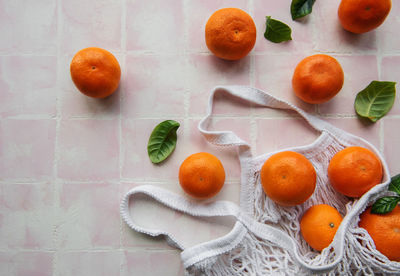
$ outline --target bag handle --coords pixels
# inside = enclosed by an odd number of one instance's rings
[[[250,146],[233,132],[231,131],[218,131],[208,130],[208,126],[212,115],[213,114],[214,100],[215,95],[221,93],[226,93],[232,96],[234,96],[251,103],[266,107],[269,107],[275,109],[281,109],[292,110],[299,114],[303,118],[315,129],[320,132],[326,131],[338,133],[335,127],[313,115],[309,114],[292,104],[283,100],[277,98],[261,90],[252,87],[244,86],[238,86],[218,86],[213,89],[210,96],[207,111],[207,115],[198,123],[198,128],[207,141],[215,145],[222,146],[238,146],[246,151],[250,149]]]
[[[138,225],[133,221],[129,211],[129,202],[130,198],[136,196],[134,195],[142,194],[146,195],[166,206],[174,210],[179,211],[192,216],[199,217],[233,216],[237,218],[240,211],[238,206],[235,203],[227,201],[217,201],[210,203],[203,204],[193,201],[164,189],[150,185],[141,185],[130,190],[124,197],[120,206],[120,212],[123,219],[128,225],[129,227],[138,232],[146,234],[154,237],[157,236],[165,236],[170,245],[179,249],[184,250],[184,246],[173,236],[169,233],[164,231],[144,228]]]
[[[336,258],[331,264],[318,266],[306,264],[299,255],[296,242],[286,233],[269,225],[260,223],[240,211],[239,207],[235,203],[227,201],[216,201],[211,203],[201,204],[159,187],[148,185],[143,185],[131,189],[124,197],[121,203],[120,210],[123,219],[129,227],[138,232],[152,236],[165,236],[168,243],[172,246],[181,250],[185,250],[184,246],[173,236],[169,233],[161,230],[144,228],[134,222],[129,212],[129,200],[136,195],[143,194],[148,196],[168,207],[174,210],[180,211],[191,216],[200,217],[233,216],[249,231],[259,237],[272,242],[291,252],[299,264],[308,270],[314,272],[326,272],[330,270],[338,264],[342,258],[344,248],[340,247]],[[219,244],[206,245],[202,244],[192,247],[192,252],[186,252],[182,257],[186,268],[207,257],[215,256],[215,246],[222,247],[227,245],[214,240]],[[244,236],[242,231],[236,231],[238,235],[240,232],[239,243]],[[199,258],[199,253],[205,258]],[[214,252],[207,252],[207,250],[212,251]]]

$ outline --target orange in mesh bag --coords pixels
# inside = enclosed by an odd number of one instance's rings
[[[375,249],[373,241],[365,229],[358,227],[359,216],[368,206],[385,192],[390,182],[389,172],[385,161],[375,147],[363,139],[343,131],[316,117],[308,114],[294,105],[278,99],[260,90],[244,86],[220,86],[213,89],[209,103],[208,114],[199,124],[199,129],[208,142],[220,146],[236,146],[241,166],[241,178],[240,207],[229,201],[217,201],[210,203],[203,203],[186,198],[158,187],[147,185],[139,186],[129,191],[124,197],[121,203],[121,214],[124,221],[134,230],[152,236],[164,236],[169,244],[182,250],[181,258],[187,275],[307,275],[311,273],[327,273],[333,275],[343,275],[385,273],[395,273],[400,271],[400,263],[391,261]],[[271,108],[293,110],[306,120],[321,135],[312,143],[305,146],[291,148],[254,157],[248,144],[231,131],[212,131],[207,129],[212,116],[214,95],[220,93],[228,94],[254,104]],[[165,231],[145,228],[135,223],[129,212],[129,201],[140,195],[145,195],[172,209],[197,217],[212,217],[233,216],[236,220],[233,229],[226,235],[216,239],[186,248],[173,236]],[[312,163],[316,172],[316,182],[315,191],[304,203],[294,206],[281,206],[266,196],[260,182],[260,171],[264,163],[272,154],[288,150],[302,154]],[[329,183],[327,172],[330,160],[338,151],[351,146],[359,146],[369,149],[381,160],[383,171],[382,183],[375,186],[358,199],[351,199],[336,191]],[[300,231],[300,219],[306,210],[317,204],[327,204],[337,209],[344,217],[331,244],[320,252],[313,251],[302,237]]]

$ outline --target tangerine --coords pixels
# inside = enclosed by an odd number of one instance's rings
[[[305,58],[296,66],[292,80],[292,84],[295,95],[304,101],[311,104],[318,104],[326,102],[333,98],[342,88],[344,81],[344,74],[341,66],[337,60],[329,55],[321,54],[317,54]]]
[[[386,256],[389,260],[394,261],[400,262],[400,207],[398,204],[391,212],[384,214],[375,214],[371,213],[371,207],[367,209],[361,214],[359,223],[359,227],[365,228],[375,243],[376,249]]]
[[[193,154],[184,160],[179,169],[179,182],[184,191],[195,198],[202,199],[210,198],[216,195],[223,187],[225,179],[225,170],[220,160],[215,156],[209,153],[203,152]]]
[[[78,51],[73,58],[70,65],[70,71],[72,80],[80,92],[88,96],[95,98],[104,98],[113,94],[118,87],[121,75],[121,72],[119,64],[116,58],[108,51],[97,47],[90,47]]]
[[[367,32],[372,30],[376,28],[382,24],[391,10],[391,0],[342,0],[339,6],[338,13],[339,20],[344,29],[351,32],[359,34]]]
[[[205,27],[205,36],[206,44],[210,51],[218,57],[227,60],[237,60],[243,58],[251,51],[255,44],[256,38],[256,27],[254,22],[250,15],[240,9],[234,8],[225,8],[215,11],[208,20]]]
[[[292,206],[300,204],[304,202],[313,194],[316,184],[316,172],[310,161],[303,155],[299,153],[291,151],[284,151],[275,154],[268,158],[262,167],[260,173],[262,186],[265,194],[275,202],[284,206]]]
[[[383,171],[382,164],[379,158],[370,150],[362,147],[352,146],[353,147],[348,147],[336,153],[330,161],[328,168],[328,177],[332,186],[333,186],[335,190],[349,197],[360,197],[374,186],[381,182],[383,175]]]
[[[311,207],[305,212],[301,219],[300,223],[300,227],[301,233],[306,242],[314,249],[321,252],[324,248],[328,247],[333,240],[337,230],[342,220],[342,216],[334,207],[324,204],[319,204]]]

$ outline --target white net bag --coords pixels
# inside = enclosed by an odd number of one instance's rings
[[[358,227],[359,215],[374,201],[385,193],[390,182],[390,177],[386,163],[374,146],[362,139],[337,128],[314,116],[308,114],[296,107],[255,88],[240,86],[221,86],[214,89],[210,98],[208,114],[199,124],[199,130],[210,143],[220,146],[232,146],[237,147],[242,170],[241,179],[240,207],[231,202],[224,201],[202,204],[153,186],[140,186],[133,189],[126,194],[121,204],[121,214],[125,222],[136,231],[153,236],[165,235],[170,244],[182,250],[181,257],[187,275],[308,275],[312,274],[349,275],[400,274],[400,263],[391,261],[375,249],[374,243],[366,230]],[[259,174],[263,164],[274,152],[253,158],[248,144],[230,131],[209,131],[208,126],[212,115],[214,94],[222,93],[238,97],[253,104],[274,108],[293,110],[302,116],[320,135],[311,145],[286,149],[303,154],[313,165],[317,173],[317,183],[314,193],[305,203],[292,207],[284,207],[276,204],[265,195],[261,186]],[[129,213],[128,202],[138,194],[145,194],[171,208],[198,217],[231,216],[236,218],[235,226],[228,234],[220,238],[185,249],[170,233],[151,229],[145,229],[134,223]],[[329,183],[327,172],[329,162],[335,153],[348,146],[359,146],[367,148],[374,152],[382,161],[384,173],[383,183],[377,185],[358,199],[350,199],[335,191]],[[321,252],[316,252],[305,242],[300,233],[300,220],[304,212],[311,206],[324,203],[335,207],[344,217],[332,243]]]

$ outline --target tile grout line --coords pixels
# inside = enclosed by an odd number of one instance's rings
[[[56,4],[57,12],[56,11],[57,19],[57,74],[56,76],[57,80],[56,85],[57,90],[56,103],[56,131],[55,135],[54,156],[54,165],[53,169],[54,181],[54,205],[53,209],[54,215],[53,221],[54,221],[53,235],[53,239],[55,251],[53,258],[53,274],[54,276],[58,275],[58,255],[59,251],[58,218],[58,212],[60,205],[61,185],[58,179],[58,172],[59,150],[59,140],[61,120],[61,101],[62,99],[61,74],[62,71],[60,67],[62,63],[61,60],[61,47],[62,25],[62,8],[61,6],[62,0],[57,0]]]
[[[254,155],[257,151],[256,144],[258,131],[256,122],[255,109],[253,104],[251,104],[250,107],[250,141],[248,141],[251,147],[251,151]],[[253,48],[253,52],[249,55],[250,59],[249,77],[250,81],[250,85],[251,87],[255,87],[256,79],[255,81],[256,76],[255,59],[255,52]],[[248,4],[249,13],[254,16],[254,0],[250,0]]]
[[[377,43],[376,58],[378,75],[378,79],[380,82],[382,75],[381,71],[382,56],[382,52],[381,47],[382,43],[380,43],[379,39],[377,39]],[[384,151],[384,121],[383,119],[379,128],[379,142],[380,142],[379,146],[379,150],[383,155]]]
[[[126,58],[127,52],[127,24],[126,20],[127,14],[126,15],[127,5],[127,0],[121,0],[121,34],[122,66],[122,78],[127,75],[127,56]],[[125,87],[122,87],[119,92],[119,105],[120,103],[119,110],[119,168],[118,195],[118,203],[121,196],[120,191],[122,191],[121,183],[122,177],[122,171],[124,159],[123,158],[124,148],[124,144],[122,134],[122,123],[123,115],[122,117],[123,109],[124,91]],[[120,232],[119,249],[122,253],[122,257],[124,253],[123,248],[123,222],[121,216],[119,220],[120,224]],[[123,270],[124,258],[121,257],[120,262],[120,267],[119,272],[122,276]]]
[[[183,50],[184,62],[185,72],[187,72],[187,67],[189,67],[189,40],[188,36],[189,32],[188,20],[187,16],[188,2],[187,0],[182,0],[183,25],[184,26],[183,35],[183,41],[184,45]],[[189,86],[189,81],[188,83],[187,78],[185,78],[184,87],[184,93],[183,97],[184,105],[184,113],[183,120],[184,124],[183,129],[183,134],[184,138],[189,137],[190,133],[189,119],[190,109],[190,92],[191,90]]]

